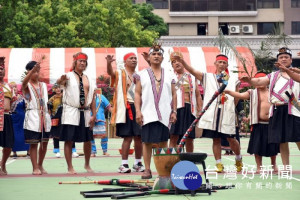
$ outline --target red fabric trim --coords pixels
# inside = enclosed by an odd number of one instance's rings
[[[133,115],[131,107],[128,101],[126,107],[126,108],[128,111],[129,116],[130,120],[133,120]]]
[[[84,54],[80,54],[76,57],[74,57],[74,61],[76,61],[80,59],[83,60],[87,60],[87,56]]]
[[[124,62],[130,57],[133,56],[137,57],[136,56],[136,54],[132,52],[125,54],[123,58]]]
[[[228,58],[224,56],[218,56],[216,59],[216,61],[220,60],[224,60],[224,61],[228,62]]]
[[[268,76],[264,73],[260,72],[261,73],[258,73],[253,77],[256,78]]]

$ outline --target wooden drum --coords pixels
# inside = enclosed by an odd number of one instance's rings
[[[180,161],[179,155],[180,151],[180,149],[176,148],[154,148],[153,151],[153,157],[155,165],[157,171],[159,176],[158,177],[155,181],[153,188],[154,190],[159,189],[174,189],[174,185],[173,185],[170,177],[172,168],[176,163]]]
[[[156,148],[154,149],[153,150],[154,162],[156,167],[157,173],[158,171],[159,176],[170,176],[171,172],[172,169],[175,164],[180,161],[179,157],[179,153],[177,148]]]

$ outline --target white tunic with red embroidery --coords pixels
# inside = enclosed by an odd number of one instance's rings
[[[224,104],[225,105],[220,104],[220,96],[214,100],[207,110],[203,115],[198,124],[198,128],[205,129],[216,131],[216,127],[217,119],[218,108],[222,109],[220,113],[220,118],[217,131],[224,134],[235,134],[235,124],[236,120],[235,107],[234,98],[229,95],[226,95],[228,99]],[[217,81],[216,75],[211,73],[203,73],[203,83],[202,83],[204,90],[204,96],[203,105],[207,105],[207,104],[213,95],[220,87],[219,83]],[[227,90],[236,91],[236,87],[239,83],[239,81],[232,78],[229,78],[228,84],[226,88]]]
[[[28,87],[30,94],[30,98],[25,98],[26,104],[26,110],[24,124],[24,129],[36,132],[42,132],[44,128],[45,133],[46,132],[50,132],[51,126],[51,120],[50,116],[48,112],[47,104],[48,100],[48,96],[47,87],[45,83],[41,82],[39,82],[39,92],[37,88],[36,88],[30,83],[28,83]]]

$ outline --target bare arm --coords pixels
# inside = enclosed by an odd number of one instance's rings
[[[141,54],[146,61],[149,65],[150,67],[149,54],[146,52],[144,52]]]
[[[295,81],[300,82],[300,74],[295,72],[290,69],[286,71],[289,76]]]
[[[249,92],[245,92],[241,93],[234,91],[228,90],[223,91],[227,94],[228,94],[233,97],[239,99],[247,100],[250,99],[250,95]]]
[[[59,85],[67,86],[66,85],[68,79],[66,74],[63,75],[55,82]]]
[[[290,67],[290,70],[296,73],[299,73],[300,75],[300,69],[296,67],[292,67],[291,69]]]
[[[30,94],[29,91],[28,86],[28,82],[29,82],[32,75],[33,74],[36,72],[40,71],[40,65],[38,62],[27,74],[23,80],[22,85],[22,90],[24,95],[26,94]]]
[[[274,64],[281,70],[285,72],[294,80],[298,82],[300,82],[300,70],[297,68],[288,68],[283,65],[282,65],[279,63]]]
[[[171,85],[172,89],[172,110],[170,118],[170,122],[173,123],[175,123],[177,119],[177,95],[175,87],[175,84],[173,84]]]
[[[197,70],[196,70],[187,64],[184,59],[178,56],[174,56],[174,57],[178,62],[182,63],[182,64],[186,70],[194,76],[199,80],[202,82],[203,80],[203,73]]]
[[[94,127],[96,116],[96,102],[95,98],[96,100],[95,96],[96,98],[96,94],[94,91],[93,98],[93,99],[91,103],[90,107],[92,114],[89,124],[90,125],[90,129],[92,129]]]
[[[136,79],[135,82],[136,80],[135,92],[135,96],[134,103],[136,111],[136,121],[141,127],[143,124],[143,116],[141,112],[141,102],[142,88],[140,80]]]
[[[253,86],[257,87],[258,86],[268,86],[270,82],[268,77],[267,76],[258,78],[253,78],[246,76],[244,77],[242,77],[241,80],[242,81],[246,82]]]
[[[197,79],[195,79],[195,91],[196,97],[197,111],[197,115],[201,112],[203,104],[203,100],[202,100],[199,88],[197,83]]]
[[[112,76],[110,77],[114,79],[116,75],[116,74],[112,67],[112,62],[115,61],[115,60],[112,55],[107,55],[106,59],[107,61],[107,71],[108,75]]]

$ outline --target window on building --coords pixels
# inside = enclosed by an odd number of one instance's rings
[[[297,67],[299,67],[300,65],[300,59],[295,59],[295,57],[292,61],[292,66]]]
[[[168,0],[146,0],[146,3],[152,4],[155,9],[167,9],[169,8],[168,4]]]
[[[199,1],[195,1],[195,11],[208,11],[208,4],[207,0],[197,0]]]
[[[292,24],[292,34],[296,35],[300,35],[300,21],[295,21],[297,22],[293,21]]]
[[[211,11],[216,11],[220,10],[219,7],[219,3],[220,5],[219,0],[211,0],[209,1],[208,2],[208,10]]]
[[[198,25],[197,23],[197,35],[206,35],[207,33],[207,24],[203,23],[199,23]]]
[[[258,23],[257,26],[257,34],[260,35],[269,34],[273,33],[276,27],[276,23],[271,23],[265,22],[267,23]]]
[[[230,11],[231,10],[233,6],[233,2],[231,1],[224,0],[220,0],[220,10],[223,11]]]
[[[256,10],[256,0],[170,0],[170,11],[251,11]]]
[[[300,7],[300,0],[291,0],[291,7],[293,8],[297,7],[295,8]]]
[[[280,7],[279,0],[257,0],[257,8],[261,9],[266,8],[278,8]]]
[[[219,25],[219,29],[222,31],[223,35],[229,35],[229,30],[228,23],[220,23]]]

